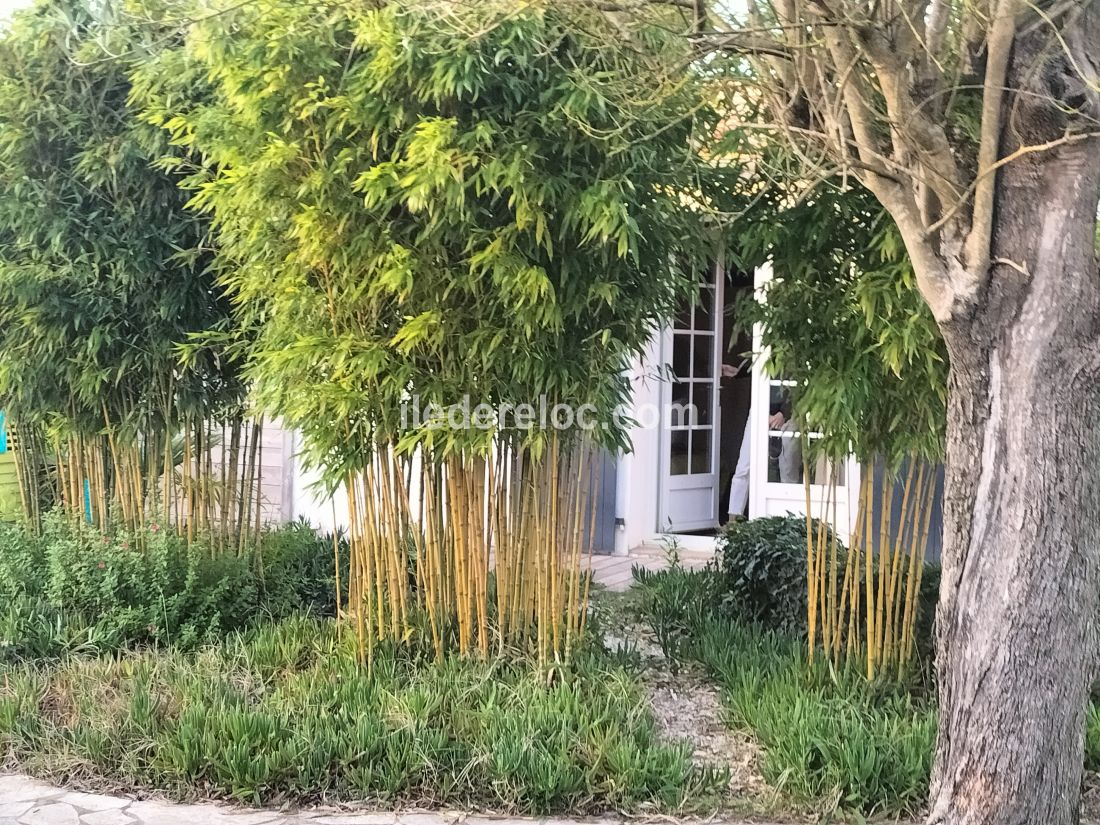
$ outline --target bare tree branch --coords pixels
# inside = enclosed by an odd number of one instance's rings
[[[996,14],[990,29],[982,108],[981,130],[973,211],[970,230],[965,249],[966,263],[971,272],[984,271],[988,266],[991,249],[996,175],[994,167],[1000,150],[1003,105],[1009,60],[1014,39],[1019,0],[999,0]]]
[[[785,44],[773,38],[734,31],[736,32],[702,32],[691,35],[692,41],[698,45],[710,50],[742,55],[764,55],[791,60],[794,52]]]

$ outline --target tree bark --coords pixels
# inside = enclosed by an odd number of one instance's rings
[[[1096,657],[1096,625],[1100,587],[1100,280],[1094,248],[1097,203],[1100,198],[1100,145],[1094,138],[1026,156],[1002,169],[997,186],[991,265],[974,306],[942,325],[951,358],[947,439],[943,574],[938,623],[939,732],[929,825],[1069,825],[1078,821],[1086,705]],[[1065,132],[1065,106],[1051,112],[1051,98],[1076,106],[1096,106],[1095,93],[1086,99],[1038,57],[1037,46],[1017,40],[1009,86],[1020,91],[1007,106],[1003,154]],[[1067,36],[1068,50],[1048,52],[1054,62],[1064,58],[1100,26],[1094,9]]]

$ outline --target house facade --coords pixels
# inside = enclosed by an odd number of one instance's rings
[[[739,272],[716,264],[709,269],[694,301],[687,302],[670,325],[653,334],[643,354],[628,367],[628,377],[632,390],[630,452],[603,456],[596,476],[593,551],[626,555],[638,549],[667,546],[670,540],[687,549],[713,550],[719,529],[730,517],[812,513],[829,519],[842,539],[847,537],[854,525],[861,470],[857,462],[804,464],[801,445],[819,434],[799,432],[789,419],[788,383],[767,374],[760,332],[746,333],[737,322],[738,304],[758,292],[772,274],[767,263],[752,272]],[[304,518],[322,531],[348,527],[348,504],[341,489],[330,495],[320,486],[318,474],[301,466],[301,435],[274,422],[265,423],[260,447],[262,520],[270,524]],[[20,511],[12,461],[0,440],[0,510]],[[744,493],[730,513],[731,488],[739,483]]]
[[[789,382],[767,375],[759,328],[750,335],[741,331],[736,319],[737,305],[772,277],[768,264],[749,274],[714,265],[693,306],[685,306],[673,322],[654,336],[643,358],[630,367],[637,424],[630,433],[633,451],[615,458],[614,543],[597,549],[623,554],[645,547],[667,545],[670,540],[687,549],[713,549],[718,528],[731,517],[804,514],[808,505],[815,516],[825,513],[843,538],[853,529],[861,469],[854,459],[835,466],[823,461],[808,467],[802,460],[801,445],[819,434],[798,432],[789,415]],[[731,486],[742,485],[742,494],[732,506],[741,512],[731,513]]]
[[[801,444],[816,434],[798,432],[787,419],[780,423],[774,410],[784,407],[789,388],[783,381],[768,376],[763,367],[760,337],[738,332],[736,305],[772,275],[767,264],[751,273],[734,272],[716,264],[711,268],[695,302],[684,307],[672,324],[653,335],[643,356],[628,367],[633,393],[630,436],[632,452],[604,456],[597,485],[594,551],[626,555],[635,549],[664,545],[674,538],[682,548],[706,550],[714,547],[718,528],[727,520],[731,485],[739,463],[748,457],[747,498],[743,514],[752,517],[804,512],[808,504],[818,516],[827,498],[829,515],[841,536],[847,536],[854,522],[860,470],[856,461],[805,467],[800,454]],[[285,490],[285,511],[325,529],[347,525],[347,505],[341,493],[331,497],[317,489],[317,476],[295,466]],[[802,477],[807,470],[812,475],[808,487]],[[292,439],[288,453],[296,452]]]

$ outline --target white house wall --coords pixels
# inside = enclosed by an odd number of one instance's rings
[[[291,458],[294,480],[292,502],[292,518],[302,518],[321,531],[330,532],[336,529],[346,530],[349,524],[348,505],[346,493],[341,485],[332,496],[325,492],[321,486],[319,473],[314,470],[306,470],[296,456],[301,447],[300,434],[293,434],[291,439],[292,447]]]
[[[288,461],[290,453],[290,433],[283,429],[279,421],[265,424],[260,441],[261,448],[260,461],[261,480],[260,491],[263,520],[267,523],[282,523],[292,518],[292,488],[293,482],[292,467]]]
[[[654,334],[643,358],[631,366],[629,373],[633,393],[632,404],[636,418],[649,418],[649,426],[639,426],[632,429],[630,435],[633,451],[619,458],[616,507],[617,533],[615,546],[616,554],[624,554],[640,546],[654,543],[659,532],[658,517],[658,503],[661,466],[660,447],[660,421],[654,422],[657,412],[661,410],[663,396],[659,374],[661,361],[660,334]]]
[[[263,423],[257,456],[259,472],[259,505],[261,521],[265,524],[278,524],[293,518],[292,490],[294,481],[294,468],[291,459],[290,434],[282,428],[279,421]],[[230,462],[228,445],[222,432],[202,460],[207,461],[215,476],[219,477]],[[241,480],[247,468],[251,451],[251,441],[241,445],[237,458],[236,477]],[[186,513],[188,505],[180,485],[176,488],[177,501],[171,506],[179,512]],[[246,437],[251,440],[251,424],[247,423]],[[219,436],[216,426],[212,435]]]

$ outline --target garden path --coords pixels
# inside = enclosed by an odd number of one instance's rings
[[[605,586],[608,590],[620,592],[629,589],[633,581],[631,571],[634,566],[638,565],[654,571],[663,569],[668,566],[667,552],[665,548],[644,546],[636,549],[626,556],[601,555],[592,555],[589,568],[593,571],[595,581]],[[713,557],[713,553],[679,550],[680,563],[685,567],[692,568],[702,567]]]
[[[158,800],[137,800],[127,797],[68,791],[22,775],[0,775],[0,825],[581,825],[581,821],[561,819],[493,818],[481,816],[470,816],[457,812],[433,813],[359,813],[329,809],[320,809],[304,812],[252,809],[210,803],[182,804]],[[623,819],[584,820],[587,825],[623,825]],[[707,825],[738,825],[738,823],[707,820]]]

